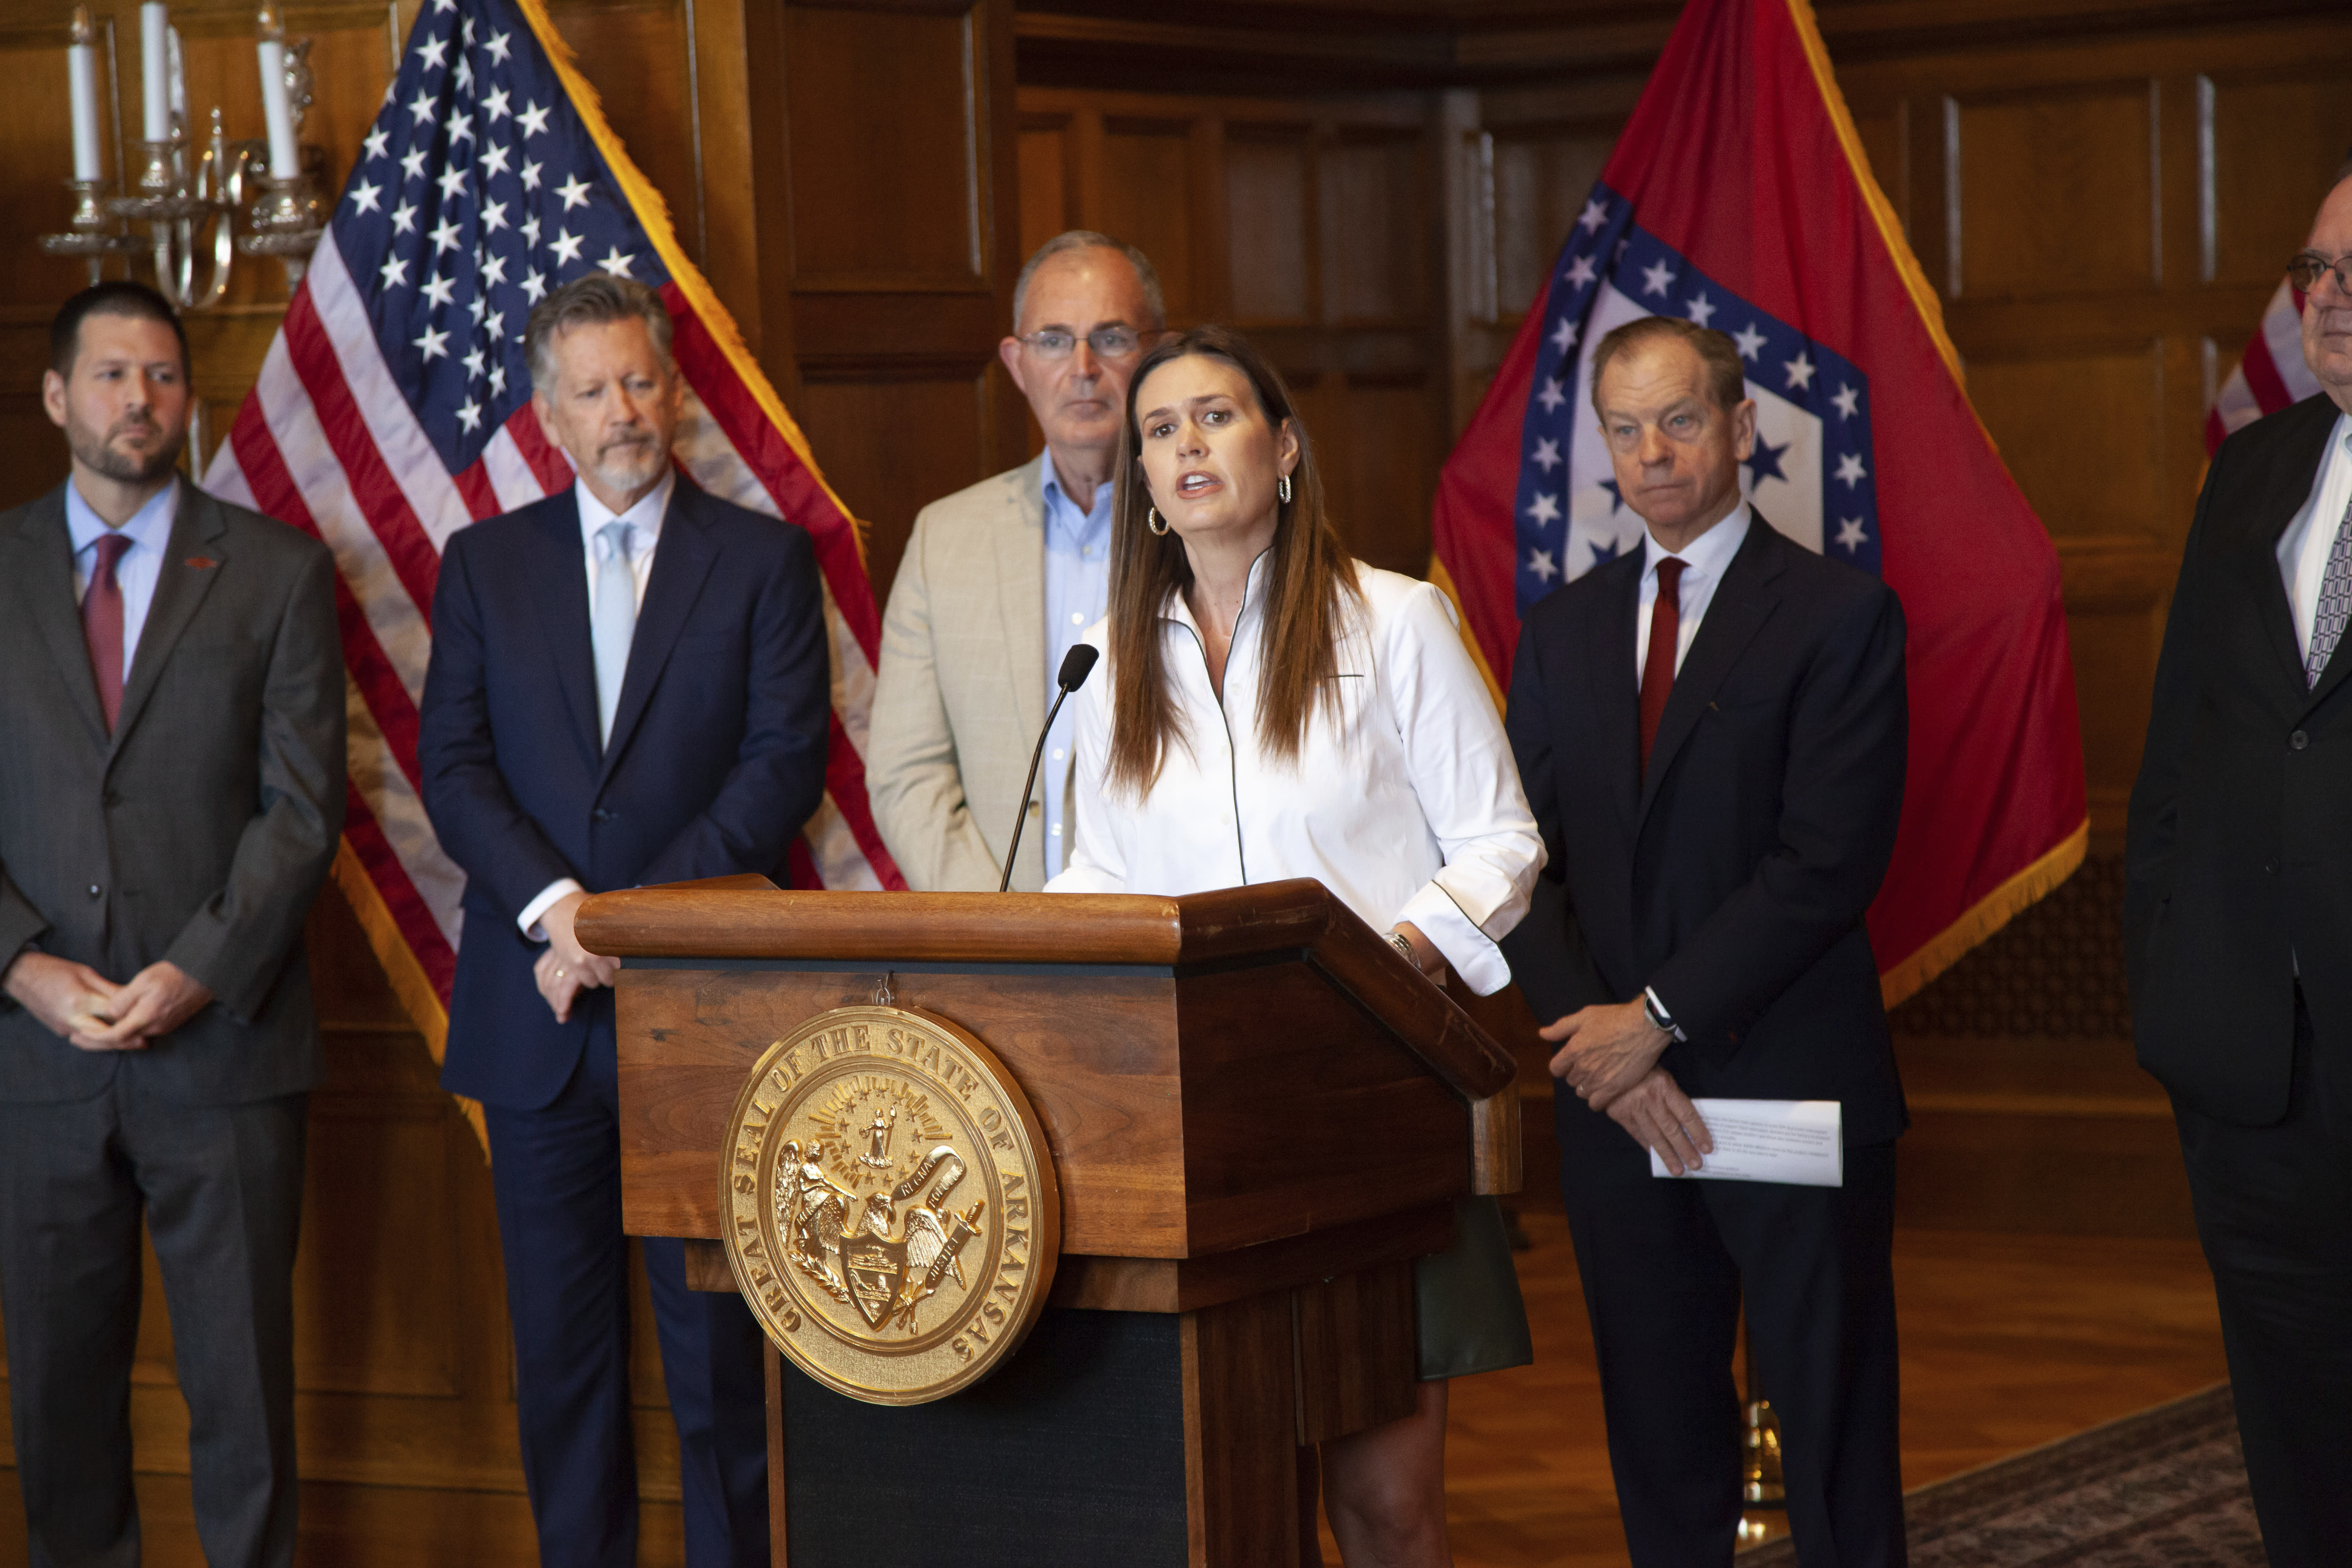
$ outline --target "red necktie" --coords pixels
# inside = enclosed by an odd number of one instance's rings
[[[1673,684],[1679,630],[1679,579],[1685,563],[1677,558],[1662,558],[1657,566],[1657,591],[1650,626],[1639,696],[1641,763],[1643,774]]]
[[[122,700],[124,609],[116,567],[133,542],[119,532],[110,531],[96,542],[96,559],[81,606],[83,628],[104,716],[110,734],[114,727]]]

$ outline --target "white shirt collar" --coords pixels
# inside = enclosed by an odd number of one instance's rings
[[[593,552],[594,540],[604,527],[617,520],[632,524],[632,554],[640,555],[651,549],[656,541],[675,488],[676,470],[666,466],[658,483],[623,514],[613,513],[591,490],[583,479],[575,479],[575,495],[584,542]]]
[[[1239,641],[1242,622],[1259,607],[1271,562],[1272,549],[1270,545],[1254,559],[1246,580],[1242,612],[1234,628],[1234,640]],[[1201,630],[1191,610],[1184,592],[1180,588],[1171,591],[1162,612],[1162,619],[1173,619],[1199,635]]]
[[[1659,562],[1671,555],[1685,563],[1687,582],[1690,574],[1711,580],[1720,576],[1746,538],[1754,516],[1745,500],[1736,502],[1731,511],[1679,552],[1668,552],[1644,529],[1644,576],[1654,579]]]
[[[107,532],[117,531],[131,540],[131,549],[148,549],[160,557],[168,543],[171,528],[175,518],[180,482],[175,474],[172,481],[147,500],[118,531],[109,529],[69,479],[66,487],[66,509],[72,551],[78,556]]]

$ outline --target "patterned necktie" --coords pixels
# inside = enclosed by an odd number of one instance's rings
[[[1675,675],[1675,663],[1679,634],[1679,580],[1686,563],[1669,556],[1660,561],[1657,567],[1657,591],[1650,625],[1639,698],[1641,765],[1644,773]]]
[[[2340,521],[2325,566],[2315,611],[2305,663],[2306,687],[2315,687],[2340,639],[2348,619],[2352,619],[2352,505],[2348,505],[2344,520]]]
[[[608,744],[625,673],[636,611],[635,581],[628,552],[632,525],[617,520],[600,529],[597,537],[604,547],[599,555],[592,605],[592,637],[598,696],[601,742]]]
[[[106,724],[110,734],[118,720],[123,691],[124,606],[117,573],[121,558],[131,547],[132,540],[111,530],[96,541],[94,563],[80,607],[83,629]]]

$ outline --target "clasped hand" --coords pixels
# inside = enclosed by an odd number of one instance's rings
[[[148,965],[120,986],[87,965],[47,953],[25,952],[7,969],[4,986],[9,995],[53,1032],[78,1048],[91,1051],[137,1051],[184,1024],[213,999],[211,991],[168,960]]]
[[[534,964],[534,976],[539,990],[559,1023],[568,1022],[572,1007],[582,990],[611,985],[618,973],[619,959],[590,953],[578,943],[574,929],[575,914],[587,895],[582,891],[565,895],[542,913],[540,924],[550,940]]]
[[[1650,1024],[1641,1001],[1585,1007],[1539,1029],[1540,1037],[1559,1047],[1549,1064],[1551,1074],[1566,1081],[1588,1105],[1611,1116],[1638,1142],[1658,1154],[1675,1176],[1701,1168],[1701,1155],[1712,1152],[1711,1137],[1691,1102],[1670,1074],[1655,1064],[1672,1037]]]

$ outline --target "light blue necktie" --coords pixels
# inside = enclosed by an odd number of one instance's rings
[[[608,744],[625,679],[636,610],[635,581],[628,552],[632,524],[616,520],[600,530],[597,536],[605,548],[598,557],[592,605],[592,638],[598,694],[601,742]]]

